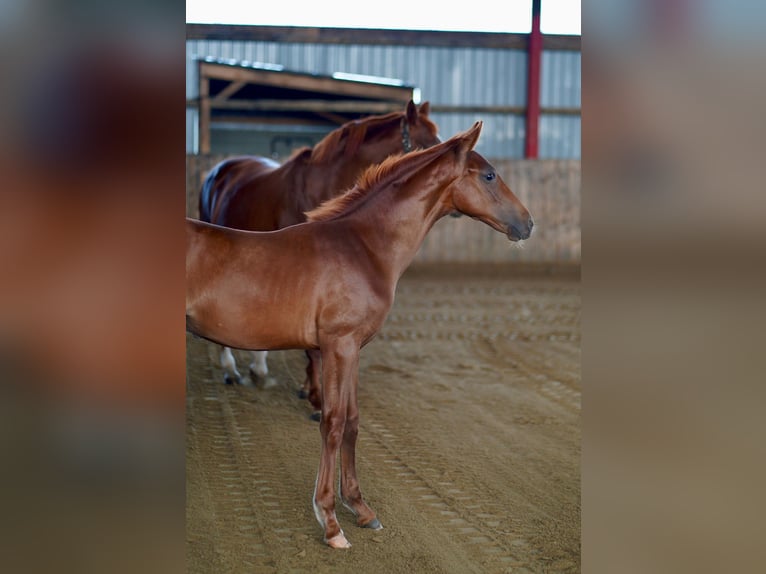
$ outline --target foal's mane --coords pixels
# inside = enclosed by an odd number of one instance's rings
[[[334,219],[349,212],[362,202],[364,198],[374,194],[378,190],[397,180],[405,179],[414,172],[443,155],[452,146],[437,146],[431,148],[415,151],[405,154],[392,155],[379,164],[368,167],[359,178],[354,186],[342,194],[326,201],[314,209],[306,213],[307,221],[313,222]]]
[[[381,116],[372,116],[348,122],[331,132],[311,148],[309,163],[318,164],[332,160],[342,151],[348,157],[353,156],[366,138],[369,132],[373,131],[402,118],[404,114],[403,112],[392,112]],[[296,156],[300,154],[296,152]]]

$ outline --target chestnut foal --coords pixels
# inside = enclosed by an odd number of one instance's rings
[[[392,304],[398,280],[412,260],[428,231],[438,219],[454,210],[478,219],[516,241],[529,238],[533,224],[530,214],[484,158],[473,150],[482,128],[479,121],[471,129],[429,149],[390,158],[366,171],[354,188],[309,213],[309,222],[271,232],[240,231],[187,219],[186,275],[187,279],[186,319],[188,331],[223,345],[249,350],[312,349],[321,351],[322,365],[320,434],[323,442],[312,504],[328,545],[335,548],[350,547],[335,515],[335,480],[337,453],[340,449],[340,499],[356,515],[358,526],[382,529],[374,511],[364,501],[356,475],[355,455],[359,418],[357,399],[359,352],[381,328]]]

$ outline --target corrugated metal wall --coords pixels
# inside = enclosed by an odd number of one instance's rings
[[[221,40],[188,40],[187,45],[187,98],[195,98],[197,94],[197,69],[193,58],[209,56],[280,64],[290,70],[323,74],[343,72],[398,78],[421,89],[422,101],[429,101],[434,105],[459,106],[524,106],[526,102],[526,52],[519,50],[456,47],[384,46],[229,41]],[[478,118],[486,122],[477,151],[491,158],[523,158],[524,119],[521,115],[499,114],[434,113],[433,117],[445,138],[470,127]],[[580,52],[544,51],[542,61],[541,106],[568,108],[580,107]],[[580,158],[580,117],[568,115],[545,115],[540,119],[540,158]],[[194,154],[196,137],[187,130],[187,152]],[[187,128],[196,123],[196,110],[187,111]]]
[[[541,70],[541,107],[581,108],[581,56],[580,52],[562,51],[544,51],[542,55]],[[539,133],[539,158],[580,158],[580,116],[544,114],[540,118]]]

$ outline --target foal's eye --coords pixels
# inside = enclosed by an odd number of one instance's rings
[[[494,172],[487,172],[484,177],[486,181],[491,181],[495,179],[496,175]]]

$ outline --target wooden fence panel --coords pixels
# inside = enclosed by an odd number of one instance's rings
[[[501,176],[531,213],[535,221],[535,226],[531,239],[521,243],[512,243],[503,235],[476,221],[466,217],[456,218],[447,217],[439,221],[429,233],[414,261],[422,263],[494,263],[515,262],[538,263],[579,263],[581,259],[580,201],[581,193],[581,165],[579,160],[493,160],[493,164]],[[187,155],[187,216],[198,217],[198,199],[202,182],[210,169],[225,157],[220,155]]]

